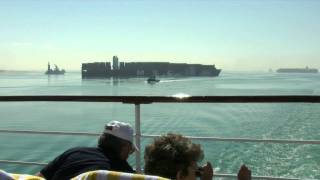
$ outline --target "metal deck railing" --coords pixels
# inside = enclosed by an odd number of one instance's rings
[[[140,142],[141,137],[150,138],[158,137],[160,135],[151,135],[141,134],[140,125],[140,104],[163,103],[320,103],[320,96],[179,96],[175,97],[169,96],[0,96],[0,102],[34,101],[76,102],[118,102],[130,104],[134,104],[135,108],[135,136],[136,144],[140,150],[141,146]],[[320,144],[320,140],[298,140],[276,139],[262,139],[240,138],[203,137],[186,136],[192,139],[222,141],[244,142],[267,143],[299,144]],[[0,129],[0,133],[11,133],[34,134],[68,135],[98,136],[99,134],[95,133],[77,132],[44,131],[18,130]],[[0,163],[18,164],[25,165],[38,165],[43,166],[47,163],[35,162],[14,161],[6,160],[0,160]],[[253,176],[252,179],[280,179],[287,180],[300,179],[298,178],[286,178],[280,177],[258,176]],[[136,168],[138,172],[141,172],[141,156],[140,152],[136,152],[135,156],[136,158]],[[235,178],[236,174],[215,174],[214,177]]]

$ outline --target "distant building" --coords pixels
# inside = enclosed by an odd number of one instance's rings
[[[82,78],[96,78],[119,77],[149,77],[154,75],[161,76],[218,76],[222,69],[216,69],[214,65],[189,64],[183,63],[156,62],[121,62],[119,67],[119,60],[117,56],[113,56],[112,70],[109,62],[82,63]]]

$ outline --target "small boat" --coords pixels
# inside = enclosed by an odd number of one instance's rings
[[[153,77],[149,77],[147,80],[147,81],[149,84],[153,84],[161,81],[158,79],[157,80],[155,76],[151,76]]]

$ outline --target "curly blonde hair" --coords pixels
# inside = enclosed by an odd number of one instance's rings
[[[191,140],[179,134],[170,133],[157,138],[156,138],[152,144],[146,146],[145,151],[144,157],[145,163],[145,168],[144,170],[146,174],[155,175],[164,177],[172,179],[176,179],[176,174],[180,171],[182,176],[188,176],[188,168],[193,162],[197,162],[202,160],[204,156],[203,150],[202,150],[200,145],[192,143]]]

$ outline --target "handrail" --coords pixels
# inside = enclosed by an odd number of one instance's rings
[[[263,139],[245,138],[230,138],[212,137],[202,137],[188,136],[184,136],[191,139],[200,140],[207,140],[222,141],[241,142],[248,142],[267,143],[271,143],[288,144],[320,144],[320,140],[298,140],[280,139]],[[160,135],[142,135],[142,137],[160,137]]]
[[[97,133],[83,132],[74,132],[58,131],[42,131],[26,130],[14,130],[4,129],[0,129],[0,133],[14,133],[31,134],[40,134],[57,135],[76,135],[93,136],[98,136],[101,134]]]
[[[208,140],[236,142],[248,142],[269,143],[290,144],[320,144],[320,140],[300,140],[280,139],[264,139],[244,138],[231,138],[211,137],[202,137],[188,136],[184,136],[191,139],[200,140]],[[18,130],[0,129],[0,133],[6,133],[27,134],[38,134],[59,135],[74,135],[93,136],[97,136],[101,135],[99,133],[81,132],[77,132],[57,131],[43,131],[23,130]],[[159,136],[161,135],[153,135],[141,134],[140,137],[149,138],[161,137]]]
[[[0,96],[0,102],[3,101],[7,102],[10,101],[43,101],[82,102],[119,102],[133,104],[148,104],[156,102],[159,103],[320,103],[320,96],[310,95],[301,95],[279,96],[198,96],[178,95],[176,96]]]
[[[47,165],[47,163],[37,162],[33,162],[19,161],[5,160],[0,160],[0,163],[14,164],[27,165],[34,165],[43,166]]]

